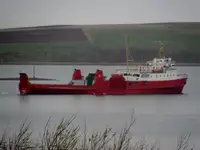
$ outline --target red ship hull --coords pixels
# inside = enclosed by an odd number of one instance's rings
[[[185,85],[187,81],[187,77],[181,78],[181,79],[162,81],[125,81],[125,79],[121,76],[116,74],[112,76],[109,80],[104,80],[103,76],[96,73],[95,76],[94,84],[89,86],[87,85],[83,85],[61,84],[35,84],[29,83],[27,74],[20,74],[20,79],[19,88],[20,94],[73,94],[80,95],[84,94],[93,95],[121,95],[142,94],[181,94]],[[73,75],[73,80],[79,80],[77,79],[76,79],[75,75]]]

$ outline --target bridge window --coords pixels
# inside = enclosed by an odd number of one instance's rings
[[[132,74],[128,73],[124,73],[124,76],[130,76]]]
[[[144,78],[148,78],[149,76],[149,74],[142,74],[141,77]]]
[[[138,74],[134,74],[131,76],[136,77],[140,77],[140,75]]]

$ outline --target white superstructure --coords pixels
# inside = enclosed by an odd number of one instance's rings
[[[177,69],[173,68],[174,65],[175,67],[175,62],[170,58],[166,58],[165,56],[161,56],[157,57],[150,61],[147,61],[145,64],[136,66],[129,66],[128,63],[128,55],[130,55],[130,53],[127,48],[126,50],[127,62],[127,67],[124,69],[118,69],[116,70],[117,74],[121,74],[127,81],[161,81],[174,80],[181,79],[187,77],[187,75],[185,74],[180,74]],[[131,58],[133,57],[131,56],[130,56]],[[132,59],[131,61],[133,61]]]
[[[179,74],[178,70],[172,67],[171,63],[169,61],[166,65],[165,61],[164,63],[165,59],[158,59],[154,58],[154,61],[151,61],[154,63],[148,64],[150,63],[143,65],[135,66],[123,69],[116,69],[117,73],[123,75],[126,80],[129,81],[154,81],[169,80],[173,80],[180,79],[187,76],[188,75],[183,74]],[[159,64],[157,61],[157,60],[160,62]]]

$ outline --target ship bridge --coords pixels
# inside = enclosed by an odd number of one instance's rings
[[[167,68],[175,65],[175,64],[174,60],[173,62],[171,58],[155,58],[151,61],[147,61],[146,64],[150,66],[160,66],[167,67]]]

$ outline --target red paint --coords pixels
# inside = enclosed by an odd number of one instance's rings
[[[72,80],[81,80],[82,78],[81,70],[79,69],[75,69],[72,77]]]
[[[118,74],[113,74],[110,78],[110,79],[105,81],[104,79],[103,72],[102,70],[97,70],[94,78],[94,82],[92,86],[82,85],[59,84],[37,84],[29,83],[28,78],[28,76],[24,73],[20,73],[20,77],[19,88],[20,94],[83,94],[104,95],[116,95],[137,94],[181,94],[187,80],[187,78],[177,79],[178,80],[158,81],[136,81],[132,82],[128,81],[125,81],[124,77]],[[75,70],[72,79],[75,80],[79,80],[82,78],[80,70]]]

